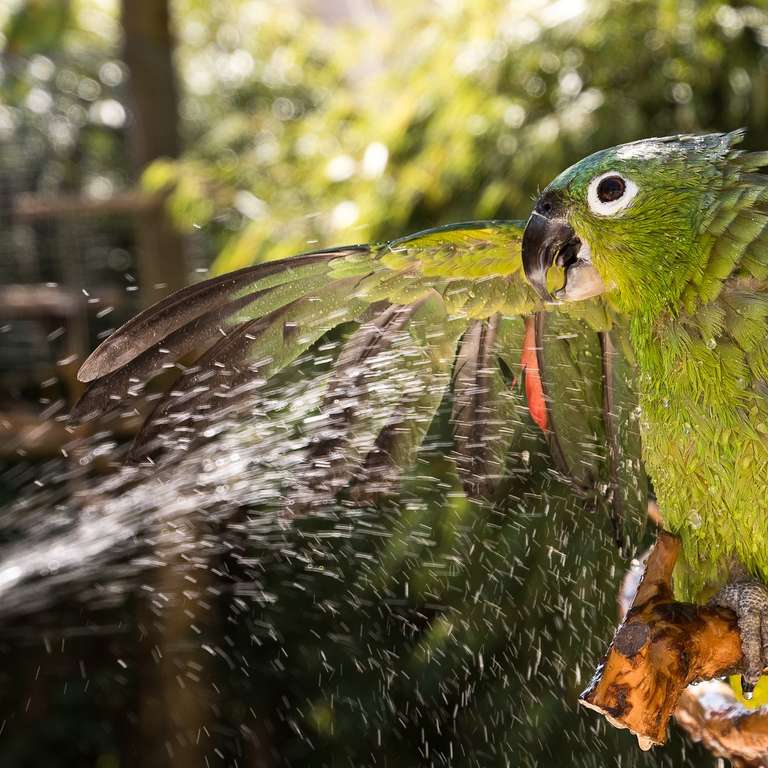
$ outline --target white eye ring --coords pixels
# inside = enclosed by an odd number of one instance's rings
[[[608,171],[596,177],[590,183],[588,189],[587,199],[590,210],[594,213],[601,216],[612,216],[627,208],[638,192],[638,186],[630,179],[615,171]],[[604,202],[599,199],[598,194],[598,187],[601,181],[609,177],[618,177],[623,181],[625,186],[623,194],[615,200]]]

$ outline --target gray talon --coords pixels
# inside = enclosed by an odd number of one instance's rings
[[[752,580],[729,582],[710,602],[732,609],[736,613],[741,637],[744,670],[741,679],[744,698],[748,700],[752,698],[752,693],[764,669],[768,664],[768,588],[760,582]]]

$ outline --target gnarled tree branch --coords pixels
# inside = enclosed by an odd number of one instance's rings
[[[666,742],[667,724],[684,690],[691,682],[709,679],[738,671],[742,661],[740,637],[735,614],[724,608],[675,602],[671,587],[671,576],[680,548],[679,538],[662,531],[649,557],[644,575],[631,606],[587,689],[580,696],[580,703],[601,713],[616,727],[627,728],[637,736],[642,749]]]

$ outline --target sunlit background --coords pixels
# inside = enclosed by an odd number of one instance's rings
[[[578,0],[122,0],[6,0],[0,7],[0,538],[16,564],[0,571],[0,766],[382,766],[709,765],[715,759],[675,733],[670,746],[644,757],[627,734],[615,732],[575,703],[615,623],[615,592],[625,564],[613,549],[606,520],[590,518],[547,471],[541,437],[530,429],[531,473],[513,482],[508,508],[475,509],[448,480],[440,491],[411,477],[407,499],[330,530],[249,527],[255,503],[240,484],[237,512],[205,517],[183,533],[164,523],[135,545],[147,501],[133,503],[124,487],[105,504],[101,528],[55,551],[47,548],[52,516],[61,527],[92,473],[108,478],[114,468],[107,451],[68,455],[73,438],[63,420],[80,391],[75,369],[95,343],[143,305],[200,277],[328,245],[386,239],[453,220],[525,217],[536,192],[564,167],[595,149],[646,136],[747,127],[747,147],[768,148],[768,10],[764,1]],[[114,446],[130,438],[137,424],[128,419],[110,426]],[[167,485],[168,506],[196,484]],[[128,520],[133,552],[121,560]],[[185,540],[181,550],[165,546],[176,533]],[[76,577],[46,578],[73,565]]]

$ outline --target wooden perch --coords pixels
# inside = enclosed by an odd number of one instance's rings
[[[123,306],[126,301],[124,291],[107,288],[97,289],[98,299],[90,299],[81,292],[63,287],[43,284],[11,284],[0,286],[0,317],[4,320],[33,319],[69,319],[88,311],[96,312],[106,307]]]
[[[90,198],[77,195],[42,196],[26,193],[19,195],[13,212],[20,220],[29,222],[38,220],[80,218],[91,216],[133,216],[160,208],[163,203],[163,196],[139,191],[127,191],[112,195],[105,199]]]
[[[646,750],[667,740],[667,724],[684,690],[691,682],[709,679],[738,671],[742,661],[741,642],[735,614],[728,609],[674,601],[671,585],[672,572],[680,550],[680,541],[676,536],[662,531],[649,557],[643,577],[630,609],[617,631],[607,652],[588,687],[580,696],[580,703],[601,713],[616,727],[627,728],[637,736],[640,747]]]
[[[768,707],[763,706],[756,709],[748,709],[738,701],[730,684],[717,680],[712,680],[684,691],[674,715],[678,724],[685,729],[694,741],[700,742],[718,757],[727,758],[734,768],[764,768],[768,763]]]

